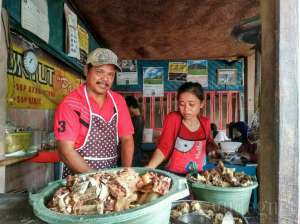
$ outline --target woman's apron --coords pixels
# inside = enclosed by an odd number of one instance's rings
[[[180,129],[183,124],[181,122],[180,128],[177,135],[174,147],[169,160],[165,168],[169,171],[180,174],[183,174],[195,171],[201,171],[205,163],[206,159],[206,146],[207,134],[200,120],[201,128],[202,128],[205,134],[205,138],[200,138],[196,140],[191,140],[185,139],[180,136]],[[199,132],[200,135],[200,129]]]
[[[92,169],[97,169],[112,168],[117,166],[118,158],[118,134],[117,130],[118,118],[118,110],[115,102],[113,97],[108,90],[108,96],[111,97],[112,101],[114,105],[114,113],[111,118],[107,123],[104,118],[99,115],[92,112],[87,92],[85,87],[84,91],[85,95],[88,105],[90,113],[90,121],[87,135],[83,144],[79,149],[74,149],[82,156]],[[63,178],[69,175],[73,174],[71,170],[63,164],[61,172]]]

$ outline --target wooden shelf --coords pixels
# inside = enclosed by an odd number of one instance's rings
[[[36,156],[37,155],[29,155],[31,156],[16,157],[12,158],[8,158],[0,159],[0,167],[2,166],[6,166],[22,162],[23,161],[30,159]]]

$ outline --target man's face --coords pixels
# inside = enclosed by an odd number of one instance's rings
[[[87,86],[90,90],[96,94],[102,95],[106,93],[112,86],[115,77],[116,71],[116,69],[114,65],[109,64],[105,65],[94,66],[90,68],[87,74],[87,81],[86,79]]]

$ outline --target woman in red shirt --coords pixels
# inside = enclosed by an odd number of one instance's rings
[[[160,137],[157,148],[154,153],[147,167],[154,168],[158,167],[164,160],[168,160],[165,168],[169,171],[180,174],[185,174],[192,171],[201,171],[205,162],[208,152],[213,153],[219,148],[213,141],[211,136],[210,123],[209,119],[200,115],[200,112],[204,105],[204,93],[201,85],[198,83],[186,82],[178,90],[178,105],[179,111],[169,113],[166,117],[164,123],[161,137]],[[208,147],[209,143],[212,147]]]

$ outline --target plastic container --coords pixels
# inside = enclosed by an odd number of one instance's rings
[[[17,132],[15,133],[7,133],[5,137],[5,151],[6,153],[10,153],[21,150],[26,151],[28,151],[32,145],[32,132]]]
[[[237,211],[243,215],[247,213],[249,206],[251,195],[253,189],[257,188],[258,184],[255,180],[252,185],[245,187],[220,187],[191,182],[192,181],[188,181],[189,184],[194,197],[198,200],[212,202],[231,208]]]
[[[30,202],[33,208],[34,214],[45,222],[54,224],[59,223],[85,223],[89,224],[93,223],[110,224],[148,224],[168,224],[170,215],[172,202],[185,197],[189,195],[189,190],[185,178],[180,177],[165,171],[155,169],[143,168],[134,168],[139,174],[143,174],[149,171],[153,171],[169,177],[172,179],[171,189],[167,194],[153,201],[135,208],[109,214],[97,215],[83,215],[79,216],[71,215],[66,215],[52,211],[45,206],[45,204],[50,198],[56,189],[66,184],[66,180],[61,180],[49,183],[42,191],[36,194],[30,194]],[[120,168],[105,170],[106,172],[119,170]]]
[[[224,214],[227,212],[231,212],[234,217],[242,218],[243,224],[248,224],[248,223],[244,216],[238,212],[233,209],[220,205],[215,203],[203,201],[191,200],[180,200],[178,201],[177,201],[172,204],[172,208],[176,207],[177,206],[181,203],[187,202],[188,203],[196,202],[196,201],[200,203],[202,209],[205,210],[212,210],[216,213],[220,212]],[[170,223],[172,224],[172,222]]]

